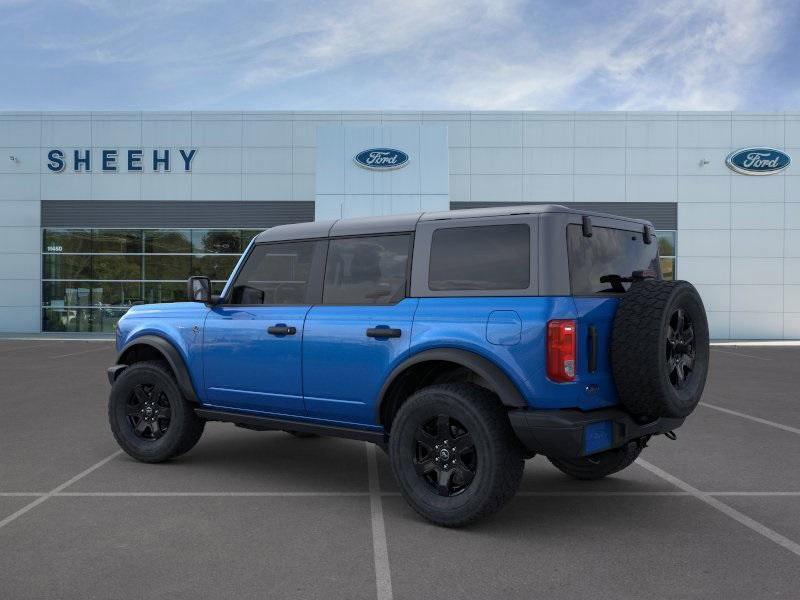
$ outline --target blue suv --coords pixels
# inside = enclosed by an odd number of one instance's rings
[[[671,434],[697,406],[705,384],[709,359],[707,318],[701,299],[690,282],[661,280],[655,232],[649,222],[551,205],[530,205],[294,224],[271,228],[258,235],[245,251],[220,295],[212,295],[208,278],[192,277],[188,283],[189,302],[134,306],[117,326],[118,363],[109,369],[111,430],[122,448],[139,461],[160,462],[187,452],[199,441],[206,421],[222,421],[257,430],[283,430],[298,436],[330,435],[374,442],[386,450],[403,496],[418,513],[438,525],[464,525],[498,510],[517,492],[526,459],[540,453],[565,474],[581,479],[598,479],[630,466],[654,434]]]

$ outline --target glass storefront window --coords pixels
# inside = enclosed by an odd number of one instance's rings
[[[656,231],[658,241],[659,249],[660,264],[662,275],[665,280],[675,280],[676,252],[676,231]]]
[[[43,238],[43,252],[64,253],[90,253],[92,250],[92,229],[46,229]]]
[[[239,257],[238,255],[232,256],[211,254],[209,255],[197,255],[192,257],[192,275],[199,275],[206,276],[213,280],[227,280],[234,268]]]
[[[92,253],[141,253],[142,249],[142,230],[124,230],[108,229],[106,230],[94,230],[93,234]]]
[[[198,253],[210,253],[237,254],[242,252],[241,231],[237,230],[205,229],[192,230],[192,242],[193,252]]]
[[[140,280],[142,277],[142,258],[140,254],[132,254],[128,255],[96,255],[92,256],[92,275],[91,279],[100,280]]]
[[[190,276],[191,268],[191,257],[187,255],[145,255],[144,260],[144,279],[149,280],[176,280],[185,281]]]
[[[190,253],[192,249],[191,236],[191,230],[187,229],[166,229],[162,230],[145,230],[144,235],[144,253]]]
[[[141,283],[137,282],[60,281],[44,281],[42,291],[42,302],[44,307],[89,306],[129,306],[134,303],[142,300]]]

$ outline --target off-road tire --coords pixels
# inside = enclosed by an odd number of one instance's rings
[[[113,384],[109,399],[108,412],[111,430],[119,446],[129,455],[137,460],[148,463],[158,463],[177,457],[189,451],[199,441],[204,429],[205,421],[197,416],[192,405],[183,397],[171,372],[165,363],[158,361],[145,361],[132,364],[121,373]],[[168,425],[158,439],[145,439],[137,435],[128,416],[129,404],[136,387],[142,385],[156,385],[163,393],[160,397],[167,400],[170,412]]]
[[[551,463],[562,472],[578,480],[596,480],[618,472],[630,466],[638,457],[641,452],[642,448],[637,442],[633,441],[620,448],[605,451],[591,456],[571,459],[547,458]]]
[[[450,383],[426,387],[413,394],[400,408],[393,422],[389,439],[389,460],[402,494],[411,507],[424,518],[438,525],[449,527],[465,526],[498,511],[515,495],[521,480],[524,464],[521,447],[512,430],[505,410],[495,395],[478,386],[465,383]],[[462,490],[451,496],[440,495],[424,477],[416,472],[419,428],[433,419],[438,421],[441,415],[446,415],[451,423],[460,423],[473,439],[474,478]]]
[[[611,340],[611,366],[621,404],[633,414],[651,418],[661,417],[684,418],[695,409],[704,389],[709,365],[709,334],[706,314],[701,298],[692,284],[686,281],[667,281],[648,279],[633,283],[621,299],[614,319]],[[693,348],[686,349],[686,344],[677,345],[669,340],[675,338],[674,325],[678,309],[691,324],[693,332]],[[693,354],[692,368],[688,371],[680,366],[682,373],[688,373],[683,383],[675,384],[676,374],[675,363],[670,363],[676,353],[685,355],[690,349]]]

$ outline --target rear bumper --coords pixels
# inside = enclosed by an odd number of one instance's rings
[[[672,431],[683,424],[684,418],[661,418],[645,423],[639,423],[629,414],[620,408],[610,408],[584,412],[576,409],[558,410],[513,410],[509,412],[511,424],[518,438],[529,451],[548,456],[563,458],[575,458],[589,455],[609,449],[619,447],[632,440],[646,436]]]

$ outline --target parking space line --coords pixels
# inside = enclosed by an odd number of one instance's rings
[[[729,496],[734,497],[738,496],[751,497],[800,497],[800,491],[784,491],[770,492],[748,491],[720,491],[718,492],[707,492],[708,496],[723,497]]]
[[[772,421],[771,421],[722,407],[704,402],[700,402],[701,406],[707,407],[724,413],[729,414],[753,421],[762,424],[774,427],[792,433],[800,435],[800,429]]]
[[[370,499],[373,548],[376,585],[378,600],[392,600],[393,596],[390,571],[386,533],[383,512],[375,445],[369,442],[365,442],[367,459]]]
[[[101,467],[122,453],[122,450],[118,450],[113,453],[62,484],[23,507],[0,521],[0,528],[1,528],[23,515],[65,489],[69,486]]]
[[[684,491],[659,491],[639,492],[589,491],[581,492],[577,491],[531,492],[526,492],[517,492],[516,496],[529,497],[579,497],[583,496],[590,497],[616,497],[639,496],[647,497],[651,496],[655,497],[666,496],[687,496],[692,495],[688,492]]]
[[[370,492],[62,492],[51,495],[62,497],[366,497],[370,496]]]
[[[713,497],[701,491],[675,476],[644,460],[639,458],[636,463],[660,478],[685,491],[696,498],[733,519],[746,527],[788,550],[800,557],[800,544],[784,536]]]
[[[727,350],[721,350],[717,348],[712,348],[713,351],[718,352],[724,354],[737,356],[750,358],[765,361],[772,361],[772,359],[753,355],[744,353]]]
[[[52,359],[63,358],[78,355],[94,352],[101,351],[108,351],[110,348],[101,347],[99,348],[94,348],[82,351],[47,357]]]

